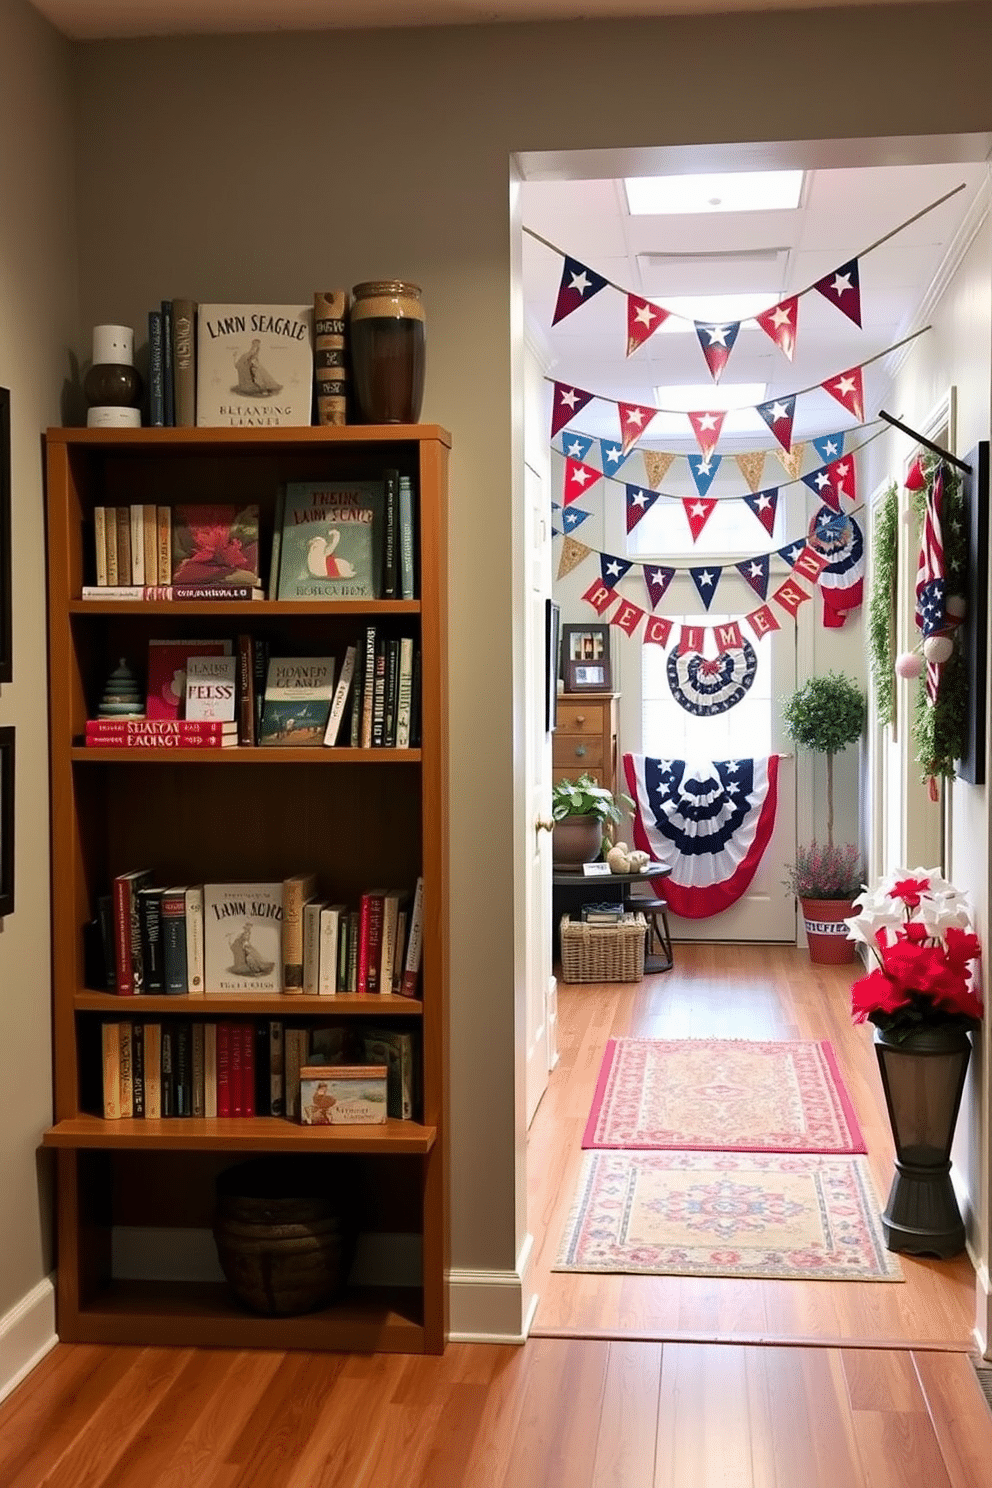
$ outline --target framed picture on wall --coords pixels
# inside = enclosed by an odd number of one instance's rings
[[[0,918],[11,913],[14,907],[14,728],[9,726],[0,728]]]
[[[11,585],[11,469],[10,434],[10,403],[8,390],[0,387],[0,683],[12,681],[12,608]]]
[[[610,627],[606,625],[568,624],[562,628],[562,667],[566,693],[612,691],[612,669]]]

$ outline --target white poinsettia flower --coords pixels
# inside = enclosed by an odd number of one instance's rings
[[[943,940],[947,929],[952,927],[967,930],[971,930],[971,920],[967,905],[959,900],[956,902],[943,897],[938,899],[922,900],[917,917],[925,926],[929,936]]]
[[[864,944],[872,948],[876,947],[876,923],[873,916],[859,915],[844,919],[848,928],[847,939]]]

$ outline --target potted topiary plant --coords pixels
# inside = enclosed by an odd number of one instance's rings
[[[554,785],[552,793],[552,815],[555,825],[552,836],[552,851],[554,866],[567,869],[597,860],[602,854],[604,837],[622,820],[622,806],[633,809],[633,801],[622,793],[617,797],[587,773],[574,780],[561,780]]]
[[[788,698],[782,711],[786,733],[797,745],[826,756],[827,795],[826,810],[827,841],[798,848],[796,862],[787,866],[787,885],[798,897],[802,906],[811,961],[821,964],[842,964],[854,958],[855,944],[847,939],[846,920],[853,912],[853,902],[863,883],[863,863],[859,849],[852,845],[835,845],[833,838],[833,755],[862,737],[867,709],[863,691],[850,677],[832,672],[812,678]]]

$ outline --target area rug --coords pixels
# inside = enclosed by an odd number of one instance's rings
[[[588,1148],[707,1150],[750,1152],[815,1152],[825,1154],[858,1154],[867,1150],[853,1107],[843,1084],[831,1045],[825,1041],[667,1040],[621,1038],[608,1041],[582,1146]]]
[[[554,1269],[562,1271],[815,1280],[902,1281],[899,1262],[886,1250],[866,1158],[802,1154],[609,1151],[585,1154],[578,1191]]]

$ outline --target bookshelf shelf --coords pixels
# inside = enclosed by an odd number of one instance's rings
[[[446,1114],[447,922],[446,502],[449,435],[437,426],[350,426],[273,429],[50,429],[46,435],[54,1061],[54,1120],[42,1139],[56,1160],[58,1245],[57,1326],[62,1341],[440,1353],[445,1344],[448,1251]],[[116,875],[147,867],[156,884],[277,882],[304,871],[316,873],[322,897],[354,907],[374,883],[412,889],[419,875],[424,882],[421,981],[416,1000],[395,995],[114,995],[87,971],[85,932]],[[133,503],[211,505],[230,491],[259,508],[262,567],[268,560],[279,490],[287,482],[379,480],[387,467],[409,477],[416,496],[417,600],[197,602],[82,600],[83,586],[93,584],[94,508]],[[384,638],[412,635],[421,655],[419,748],[86,748],[82,742],[108,676],[122,658],[140,676],[151,639],[256,636],[275,656],[336,656],[374,625]],[[420,1119],[363,1127],[307,1127],[279,1117],[103,1119],[101,1027],[113,1020],[185,1024],[285,1019],[285,1026],[412,1031],[419,1036]],[[304,1317],[266,1318],[247,1312],[226,1285],[203,1283],[194,1257],[211,1253],[216,1180],[226,1168],[254,1157],[282,1153],[299,1158],[349,1199],[348,1217],[375,1258],[394,1250],[419,1257],[415,1286],[348,1288],[338,1304]],[[160,1245],[191,1264],[175,1280],[158,1281]],[[118,1275],[119,1235],[127,1235],[129,1262]],[[396,1280],[374,1270],[361,1281]]]

